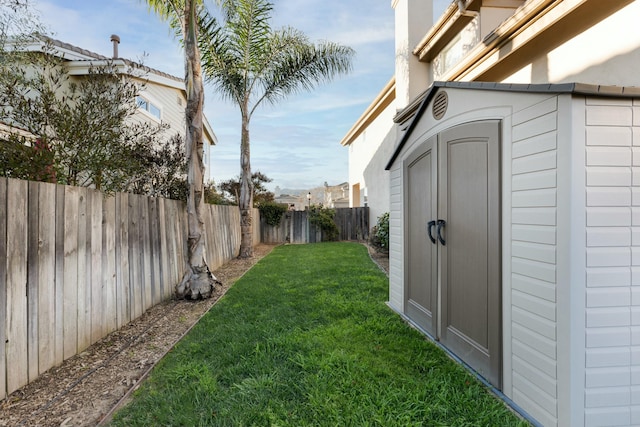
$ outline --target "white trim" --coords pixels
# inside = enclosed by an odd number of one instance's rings
[[[186,91],[184,82],[166,77],[153,72],[154,71],[143,67],[137,67],[127,64],[123,59],[105,60],[100,60],[92,59],[90,60],[71,61],[67,63],[69,75],[79,76],[88,74],[91,67],[105,66],[111,64],[115,65],[119,73],[126,74],[136,78],[158,84],[164,86]]]
[[[511,311],[512,303],[511,294],[512,288],[511,283],[512,271],[511,267],[512,229],[512,130],[512,107],[504,107],[505,114],[501,124],[500,142],[501,146],[500,156],[501,174],[500,178],[501,190],[500,198],[501,210],[501,230],[502,234],[501,249],[501,274],[502,288],[501,293],[502,305],[502,393],[510,399],[513,400],[512,338],[512,324]]]
[[[557,167],[557,197],[559,201],[557,208],[557,291],[557,347],[558,425],[584,425],[585,359],[585,303],[586,299],[585,280],[586,251],[585,174],[585,103],[583,97],[573,97],[569,95],[559,95],[558,101],[559,118],[558,122]]]

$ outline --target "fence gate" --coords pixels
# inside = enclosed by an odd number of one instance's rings
[[[284,214],[278,226],[271,226],[266,223],[265,219],[261,217],[260,223],[261,239],[262,243],[314,243],[323,241],[325,237],[320,229],[309,221],[308,211],[289,211]],[[338,230],[338,235],[337,240],[342,241],[359,241],[368,240],[369,236],[369,207],[360,207],[358,208],[339,208],[335,209],[334,221]]]

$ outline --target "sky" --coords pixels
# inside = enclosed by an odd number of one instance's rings
[[[267,187],[273,191],[276,187],[305,190],[327,184],[336,185],[348,181],[348,148],[339,144],[341,140],[394,74],[394,13],[390,0],[273,0],[272,28],[290,26],[302,31],[314,42],[326,40],[350,46],[356,53],[351,72],[313,90],[292,96],[274,106],[264,104],[256,110],[251,121],[251,166],[253,171],[260,171],[273,180]],[[42,22],[56,39],[107,56],[112,54],[111,34],[120,35],[119,56],[136,61],[142,61],[145,65],[178,77],[184,77],[184,59],[179,43],[169,29],[168,24],[149,12],[145,0],[33,0]],[[209,86],[205,85],[205,114],[218,139],[218,144],[211,148],[209,171],[216,183],[240,176],[240,114],[236,105],[224,100]],[[434,0],[434,11],[437,18],[451,0]],[[205,0],[210,7],[215,7],[213,0]]]
[[[348,148],[340,145],[340,141],[394,74],[394,15],[390,0],[273,0],[272,28],[290,26],[302,31],[313,41],[329,40],[349,46],[356,51],[352,72],[314,90],[292,96],[274,106],[264,104],[254,113],[251,123],[251,165],[253,171],[260,171],[273,180],[267,187],[273,191],[276,187],[305,190],[327,184],[336,185],[348,181]],[[58,40],[107,56],[112,54],[111,34],[120,35],[119,56],[133,60],[142,60],[146,66],[180,77],[184,77],[184,62],[179,43],[169,30],[168,24],[149,12],[144,0],[34,0],[35,8],[39,11],[42,22]],[[240,175],[240,114],[237,107],[218,96],[210,86],[205,86],[205,114],[220,142],[211,149],[210,174],[217,183]]]

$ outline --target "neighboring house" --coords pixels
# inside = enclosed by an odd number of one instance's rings
[[[507,402],[538,424],[547,426],[640,425],[640,287],[640,228],[640,164],[636,147],[640,145],[640,32],[631,30],[640,22],[640,2],[629,0],[468,0],[453,1],[441,16],[433,17],[433,0],[392,0],[396,16],[395,137],[372,131],[383,113],[361,123],[358,135],[368,135],[365,143],[390,153],[385,169],[390,172],[390,306],[487,380]]]
[[[275,203],[283,204],[287,205],[289,210],[304,210],[306,206],[307,202],[305,198],[301,196],[284,194],[281,194],[274,198]]]
[[[113,54],[111,58],[53,39],[49,39],[53,49],[53,53],[64,59],[68,68],[70,77],[79,77],[88,75],[91,67],[99,66],[111,62],[123,73],[127,73],[145,85],[144,89],[139,95],[137,100],[139,107],[135,119],[154,124],[164,123],[169,125],[169,129],[166,133],[166,139],[178,133],[185,136],[185,122],[186,90],[184,80],[158,70],[144,66],[118,56],[119,37],[114,35],[111,39],[113,46]],[[209,166],[210,146],[217,144],[217,138],[205,116],[203,137],[204,146],[205,182],[211,179]],[[41,51],[45,42],[37,42],[27,45],[25,49],[35,51]]]
[[[324,199],[323,206],[329,208],[349,208],[349,183],[346,182],[341,184],[333,186],[329,186],[326,182],[324,188]]]
[[[282,204],[286,204],[290,210],[305,210],[312,205],[318,205],[329,208],[336,208],[349,207],[349,185],[347,182],[333,186],[329,186],[326,182],[323,187],[316,187],[308,191],[301,191],[297,194],[292,195],[286,194],[281,194],[275,197],[274,202]]]

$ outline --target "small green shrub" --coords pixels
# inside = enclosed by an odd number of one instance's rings
[[[266,202],[258,205],[258,208],[262,217],[264,217],[268,225],[275,226],[279,225],[282,217],[287,210],[287,205],[271,202]]]
[[[323,235],[323,241],[335,241],[339,234],[339,232],[334,220],[336,210],[328,208],[323,208],[322,206],[312,205],[310,208],[310,222],[316,226],[321,228]]]
[[[379,251],[384,252],[388,252],[389,248],[389,213],[387,212],[378,217],[377,224],[373,228],[370,237],[370,244]]]

